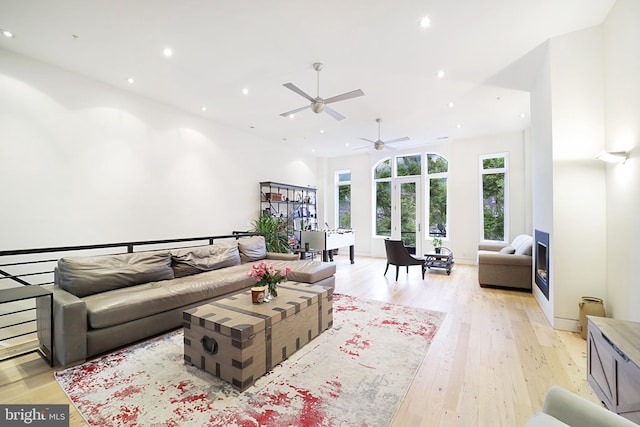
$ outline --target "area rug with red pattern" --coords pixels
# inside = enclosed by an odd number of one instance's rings
[[[444,317],[444,313],[362,299],[334,293],[333,327],[320,335],[255,382],[254,386],[242,392],[214,376],[183,362],[183,334],[180,330],[55,373],[56,380],[88,424],[92,426],[374,426],[385,426],[390,424]]]

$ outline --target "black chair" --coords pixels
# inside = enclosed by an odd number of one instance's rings
[[[425,267],[424,262],[425,260],[414,256],[410,254],[404,244],[401,240],[393,240],[385,239],[385,246],[387,258],[387,265],[384,274],[386,274],[390,265],[396,265],[396,281],[398,280],[399,266],[407,266],[407,274],[409,270],[409,266],[416,265],[421,266],[422,278],[424,281],[425,273]]]

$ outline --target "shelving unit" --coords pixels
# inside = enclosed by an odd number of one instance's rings
[[[266,182],[260,182],[260,211],[265,212],[273,216],[282,218],[286,221],[289,240],[292,249],[300,248],[301,234],[302,230],[309,231],[318,229],[317,207],[316,202],[317,189],[314,187],[305,187],[268,181]]]

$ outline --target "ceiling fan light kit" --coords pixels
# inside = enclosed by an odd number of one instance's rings
[[[364,95],[364,92],[360,89],[345,93],[339,95],[324,99],[320,97],[320,72],[323,67],[323,63],[317,62],[312,65],[317,74],[317,96],[314,98],[296,86],[292,83],[286,83],[282,85],[308,100],[311,104],[280,114],[282,117],[290,117],[291,115],[309,108],[314,112],[317,113],[325,112],[337,120],[343,120],[345,117],[341,114],[326,105],[333,103],[350,99]]]

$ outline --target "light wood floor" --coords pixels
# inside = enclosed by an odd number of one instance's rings
[[[419,268],[401,269],[399,279],[396,283],[394,266],[384,277],[385,259],[358,257],[352,266],[343,254],[336,257],[336,292],[372,299],[445,312],[446,316],[393,422],[392,426],[462,426],[522,426],[533,412],[540,410],[546,390],[552,385],[560,385],[594,402],[598,402],[586,380],[586,342],[577,334],[552,329],[530,293],[496,289],[482,289],[477,284],[476,266],[456,265],[449,277],[441,270],[428,271],[425,280],[421,280]],[[35,353],[0,362],[0,403],[70,403],[53,378],[53,370]],[[82,420],[71,404],[71,426],[85,426]]]

